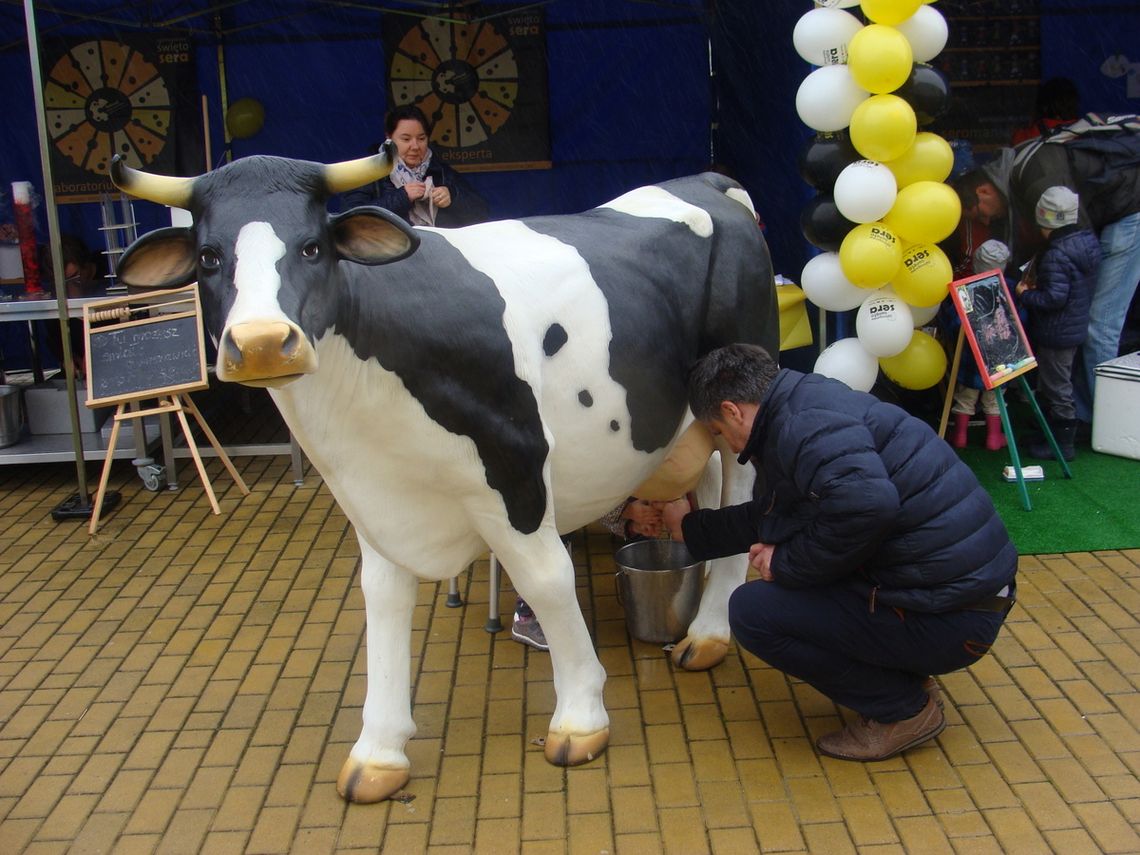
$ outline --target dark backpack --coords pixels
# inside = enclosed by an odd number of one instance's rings
[[[1140,167],[1140,117],[1135,114],[1106,115],[1089,113],[1085,117],[1067,125],[1056,127],[1045,136],[1024,142],[1016,147],[1012,175],[1018,178],[1028,162],[1043,145],[1062,144],[1071,163],[1075,152],[1085,152],[1099,157],[1103,168],[1098,174],[1086,176],[1087,183],[1094,185],[1107,185],[1116,180],[1122,171]]]

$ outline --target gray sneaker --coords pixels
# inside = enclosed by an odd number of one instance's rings
[[[515,611],[513,618],[511,634],[514,639],[523,644],[528,645],[542,651],[548,651],[549,647],[540,623],[534,615],[524,616]]]

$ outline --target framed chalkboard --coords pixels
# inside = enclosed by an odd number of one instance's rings
[[[952,282],[950,286],[951,295],[986,389],[992,389],[1027,372],[1036,366],[1036,362],[1002,273],[995,269]]]
[[[84,322],[87,372],[87,406],[93,407],[204,389],[207,385],[204,339],[197,285],[183,288],[151,292],[141,296],[131,296],[90,303],[84,307]]]

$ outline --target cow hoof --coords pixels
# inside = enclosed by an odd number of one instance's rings
[[[591,734],[577,735],[548,733],[544,751],[547,761],[556,766],[575,766],[591,761],[603,753],[608,745],[609,729],[606,728]]]
[[[363,763],[350,757],[343,766],[337,781],[337,789],[342,798],[353,803],[375,803],[388,799],[403,788],[410,778],[410,770],[406,768],[392,768],[370,763]]]
[[[707,670],[721,663],[727,654],[728,648],[728,643],[714,638],[694,639],[690,637],[686,637],[674,647],[671,654],[674,665],[687,671],[700,671]]]

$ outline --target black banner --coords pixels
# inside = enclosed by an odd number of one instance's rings
[[[128,165],[161,174],[196,174],[202,171],[201,120],[192,43],[184,37],[120,36],[112,38],[90,38],[51,43],[46,46],[44,92],[46,123],[51,140],[52,164],[57,202],[97,201],[101,193],[117,193],[106,176],[112,154],[123,154]]]
[[[542,9],[530,9],[483,20],[463,21],[427,18],[419,20],[387,13],[382,20],[382,38],[388,62],[389,106],[414,104],[420,107],[434,125],[431,144],[449,164],[460,170],[475,171],[551,168],[550,156],[545,25]]]

